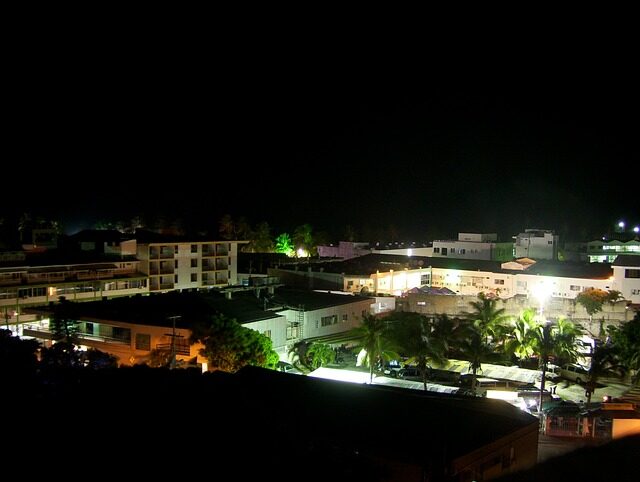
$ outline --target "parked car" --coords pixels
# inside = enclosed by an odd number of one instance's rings
[[[420,371],[417,367],[406,367],[399,370],[398,374],[398,378],[403,379],[410,380],[414,380],[421,381],[422,379]]]
[[[277,365],[277,370],[286,373],[302,375],[302,372],[291,364],[283,361],[279,361]]]
[[[545,380],[548,382],[556,383],[561,376],[561,372],[560,374],[561,367],[553,364],[548,364],[547,369],[545,373]],[[540,381],[541,379],[541,371],[536,380]]]
[[[587,381],[589,377],[588,370],[584,367],[580,365],[574,364],[566,364],[560,369],[560,373],[563,378],[573,381],[580,384]]]
[[[402,365],[399,361],[395,360],[390,360],[385,363],[383,371],[384,375],[394,378],[397,378],[399,373],[402,369]]]

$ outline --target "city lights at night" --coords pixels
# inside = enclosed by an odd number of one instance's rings
[[[392,46],[384,29],[383,44],[373,49],[374,34],[332,50],[328,40],[339,38],[327,22],[311,46],[264,18],[264,36],[242,14],[234,31],[220,33],[232,17],[216,15],[205,30],[188,20],[189,36],[180,36],[172,22],[128,15],[124,21],[162,31],[129,36],[119,20],[101,31],[94,16],[84,16],[82,33],[51,20],[56,32],[39,35],[37,27],[26,29],[7,46],[3,178],[0,208],[0,390],[3,395],[2,450],[11,479],[28,476],[155,479],[177,471],[181,477],[220,480],[402,481],[543,480],[621,480],[638,471],[633,453],[640,445],[640,223],[637,115],[640,99],[633,52],[623,52],[626,39],[609,46],[597,27],[598,48],[583,48],[584,35],[554,47],[558,62],[538,45],[504,54],[512,36],[477,52],[474,38],[459,52],[444,52],[458,32],[424,41],[418,56]],[[307,28],[307,17],[281,14]]]

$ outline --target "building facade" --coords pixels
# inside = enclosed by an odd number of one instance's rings
[[[433,257],[445,257],[459,259],[490,260],[505,261],[513,259],[513,243],[497,243],[497,234],[493,233],[458,233],[458,240],[437,240],[433,241]]]
[[[238,242],[234,241],[214,242],[199,242],[174,242],[138,243],[136,251],[140,264],[141,271],[149,276],[149,292],[164,292],[179,289],[223,287],[237,284],[237,264]]]
[[[515,241],[514,252],[515,258],[531,258],[537,260],[558,260],[558,254],[559,237],[552,230],[536,229],[525,229],[524,233],[519,233],[516,237]]]
[[[33,316],[21,313],[24,308],[43,305],[59,301],[61,296],[70,301],[92,301],[123,296],[149,293],[148,276],[140,271],[140,262],[134,259],[114,262],[104,262],[34,266],[20,266],[0,268],[0,306],[5,324],[17,333],[21,335],[21,323],[33,320]]]

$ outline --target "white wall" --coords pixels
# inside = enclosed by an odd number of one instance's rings
[[[625,299],[632,301],[634,303],[640,303],[640,278],[626,278],[625,275],[627,269],[640,269],[637,267],[631,267],[613,266],[614,275],[613,288],[611,288],[621,292]]]
[[[352,303],[314,310],[305,311],[304,338],[310,338],[349,331],[360,324],[364,313],[369,315],[370,311],[371,299],[364,299]],[[337,316],[337,323],[322,327],[322,317]],[[343,320],[343,315],[346,315],[346,320]]]
[[[617,273],[614,266],[614,280],[605,279],[568,278],[549,276],[545,276],[523,273],[518,274],[460,270],[441,268],[425,268],[414,270],[392,271],[372,274],[371,277],[374,281],[374,292],[399,296],[407,290],[427,284],[422,282],[422,277],[432,274],[431,286],[438,288],[446,287],[459,295],[476,295],[481,291],[494,293],[503,298],[508,298],[518,294],[532,296],[536,286],[544,283],[550,296],[569,299],[574,299],[582,290],[592,287],[604,290],[616,289],[622,292],[626,299],[636,302],[640,301],[640,279],[624,279],[624,271]],[[632,289],[636,289],[637,295],[632,295]]]
[[[483,242],[463,241],[447,240],[449,241],[433,241],[433,256],[436,257],[468,259],[487,260],[491,260],[492,243]],[[443,256],[443,248],[446,248],[447,254]],[[460,252],[464,249],[464,253]],[[451,251],[453,248],[454,252]]]
[[[257,331],[263,334],[269,334],[264,332],[270,332],[270,338],[272,342],[274,350],[280,354],[286,353],[287,349],[286,330],[288,322],[285,316],[277,316],[279,317],[242,324],[243,326]]]
[[[371,250],[372,253],[379,254],[397,255],[408,256],[426,256],[431,257],[433,254],[433,247],[420,247],[418,248],[405,248],[399,249],[377,250]]]

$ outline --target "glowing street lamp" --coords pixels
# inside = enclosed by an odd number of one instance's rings
[[[640,233],[640,226],[636,226],[633,228],[633,232],[637,234]]]
[[[533,296],[539,301],[540,305],[540,313],[539,311],[540,318],[543,318],[543,306],[546,301],[550,296],[551,292],[551,286],[543,281],[533,287],[532,292]]]

